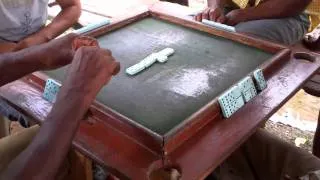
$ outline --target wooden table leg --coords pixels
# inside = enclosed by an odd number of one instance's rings
[[[313,146],[313,154],[319,158],[320,158],[320,113],[319,111],[318,122],[316,130],[314,137]]]
[[[68,153],[67,160],[67,162],[63,165],[61,167],[59,171],[59,173],[61,173],[60,177],[63,176],[61,179],[66,180],[92,180],[93,178],[92,165],[92,161],[80,153],[73,149]],[[58,178],[56,179],[60,179],[61,178]]]

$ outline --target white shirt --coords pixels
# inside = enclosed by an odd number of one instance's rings
[[[19,41],[27,36],[36,32],[44,25],[47,19],[48,14],[47,12],[48,0],[0,0],[0,42],[11,41]]]

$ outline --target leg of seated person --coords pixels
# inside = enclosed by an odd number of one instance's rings
[[[0,173],[4,170],[11,161],[18,155],[29,145],[33,138],[37,133],[39,129],[39,125],[32,126],[34,127],[24,129],[20,132],[16,134],[5,137],[1,139],[0,140]]]
[[[302,14],[294,17],[285,18],[281,19],[271,19],[257,20],[240,23],[235,27],[237,32],[255,36],[264,39],[268,40],[287,45],[292,45],[303,39],[304,35],[308,32],[308,30],[310,23],[306,14]]]
[[[284,141],[260,128],[250,139],[226,160],[220,167],[220,174],[221,180],[229,179],[242,180],[257,180],[286,179],[297,180],[301,177],[306,176],[314,177],[318,174],[320,174],[320,160],[311,154]],[[320,178],[316,178],[314,179],[319,180]]]
[[[22,151],[26,149],[27,147],[31,142],[34,137],[38,132],[40,128],[40,126],[39,125],[35,125],[29,128],[26,128],[19,132],[19,133],[4,137],[4,138],[0,139],[0,173],[5,170],[5,169],[12,160],[19,155]],[[61,166],[55,178],[55,179],[60,180],[71,179],[69,178],[74,176],[75,172],[74,172],[70,174],[70,168],[75,166],[79,164],[78,160],[74,157],[74,150],[71,150],[68,154],[68,156],[65,161]],[[75,178],[78,179],[91,179],[87,177],[93,176],[92,175],[92,174],[82,172],[78,172],[77,175],[79,174],[83,176],[83,178]],[[75,170],[81,170],[85,168],[83,168],[79,167]],[[73,160],[70,163],[69,160]]]

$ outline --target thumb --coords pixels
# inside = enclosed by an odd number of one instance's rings
[[[227,19],[225,16],[220,16],[219,18],[218,16],[217,22],[224,24],[226,23]]]

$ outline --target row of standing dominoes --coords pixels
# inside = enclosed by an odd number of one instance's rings
[[[257,91],[256,88],[260,91],[261,91],[267,87],[267,84],[263,75],[262,69],[258,69],[253,72],[253,78],[255,79],[256,83],[256,87],[251,76],[248,76],[243,79],[235,86],[234,86],[228,90],[217,99],[219,103],[224,117],[228,118],[234,113],[241,108],[244,104],[248,102],[257,95]]]

